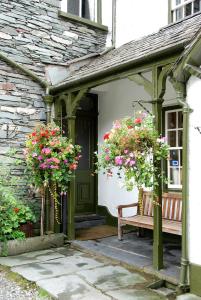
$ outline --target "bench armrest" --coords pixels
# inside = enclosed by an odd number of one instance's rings
[[[132,203],[134,204],[122,205],[117,206],[118,212],[118,218],[121,218],[122,216],[122,209],[124,208],[137,207],[138,205],[138,203]]]
[[[134,207],[138,206],[138,203],[132,203],[134,204],[122,205],[117,206],[117,209],[121,209],[125,208]]]

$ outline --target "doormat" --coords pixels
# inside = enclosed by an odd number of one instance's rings
[[[117,237],[118,232],[117,227],[115,227],[107,225],[101,225],[99,226],[95,226],[90,228],[84,229],[80,229],[76,230],[76,239],[79,240],[94,240],[116,235]]]

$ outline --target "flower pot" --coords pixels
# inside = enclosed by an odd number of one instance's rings
[[[31,237],[35,236],[34,235],[33,230],[33,223],[29,222],[28,222],[24,224],[21,224],[19,228],[20,230],[21,231],[25,234],[26,238]]]

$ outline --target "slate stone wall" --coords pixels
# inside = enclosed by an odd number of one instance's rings
[[[80,23],[70,22],[58,17],[58,10],[60,7],[60,0],[2,0],[0,7],[0,51],[16,62],[27,68],[42,78],[47,80],[46,75],[47,68],[51,66],[63,66],[70,60],[88,54],[101,51],[104,47],[106,38],[105,33],[98,29],[93,29]],[[45,91],[40,85],[27,76],[0,60],[0,161],[7,162],[7,150],[11,147],[17,148],[16,157],[23,157],[22,153],[26,136],[35,127],[36,123],[45,121],[46,117],[45,108],[43,98]],[[21,179],[21,191],[24,198],[26,198],[26,189],[23,174],[23,167],[13,166],[12,173],[17,175]]]

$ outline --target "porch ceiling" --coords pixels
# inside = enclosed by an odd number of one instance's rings
[[[156,33],[144,37],[138,40],[135,40],[128,43],[103,55],[98,56],[94,58],[89,59],[88,63],[79,69],[72,72],[64,81],[59,84],[53,86],[49,89],[53,93],[61,92],[73,86],[78,86],[82,84],[105,76],[109,76],[115,73],[115,72],[119,74],[124,71],[144,64],[153,63],[158,60],[172,54],[182,52],[185,48],[187,44],[189,44],[201,28],[201,13],[200,13],[182,21],[172,24],[161,29]]]

